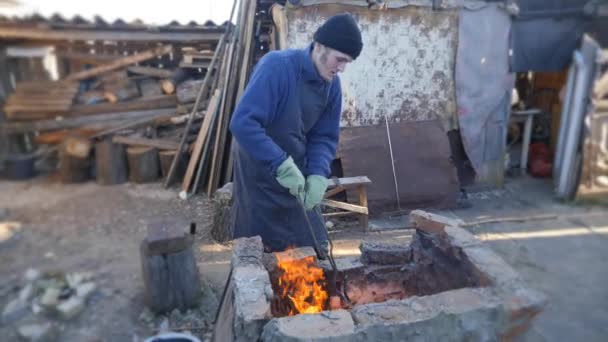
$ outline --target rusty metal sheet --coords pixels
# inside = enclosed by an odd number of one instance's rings
[[[450,159],[450,148],[447,136],[438,120],[394,123],[389,126],[393,151],[401,209],[411,209],[427,207],[454,207],[460,190],[456,171]],[[387,135],[386,126],[381,124],[375,126],[342,128],[341,133],[340,144],[342,168],[345,175],[367,175],[373,183],[368,186],[368,197],[370,213],[375,214],[396,209],[396,194]]]
[[[341,127],[353,127],[375,125],[384,122],[385,117],[391,122],[403,122],[441,119],[445,130],[455,128],[455,111],[454,68],[457,43],[458,14],[456,10],[433,11],[429,8],[415,7],[381,10],[375,10],[354,6],[329,4],[285,9],[287,20],[286,42],[288,48],[301,48],[307,46],[312,40],[312,36],[320,24],[333,14],[344,12],[349,12],[355,16],[362,30],[364,47],[359,59],[348,65],[345,72],[341,75],[343,94],[343,109]]]

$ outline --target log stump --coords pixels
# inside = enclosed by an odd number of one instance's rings
[[[129,181],[137,183],[144,183],[156,181],[159,177],[159,161],[158,150],[153,147],[129,147],[127,150],[127,154],[129,170]]]
[[[213,205],[213,225],[211,229],[211,235],[214,240],[220,243],[223,243],[232,240],[233,234],[231,227],[231,212],[233,200],[233,183],[228,183],[216,191],[212,199]]]
[[[78,183],[87,181],[90,177],[91,161],[90,155],[92,146],[91,142],[88,138],[80,137],[66,137],[59,148],[59,169],[60,179],[62,183]]]
[[[165,150],[159,152],[160,165],[162,178],[166,179],[167,176],[172,163],[177,153],[177,150]],[[188,156],[182,155],[176,167],[175,174],[172,181],[180,180],[183,178],[187,165]]]
[[[127,159],[124,145],[112,143],[111,136],[95,144],[96,166],[96,179],[98,184],[103,185],[121,184],[127,181],[128,177]]]
[[[193,248],[194,235],[196,228],[193,222],[189,225],[178,222],[156,222],[149,225],[147,236],[140,245],[140,253],[145,291],[145,300],[150,309],[157,313],[163,313],[178,309],[183,311],[199,305],[200,293],[201,289],[199,275]]]

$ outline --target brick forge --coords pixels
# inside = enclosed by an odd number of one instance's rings
[[[272,254],[264,254],[260,237],[235,239],[232,261],[232,271],[226,299],[221,305],[224,312],[229,305],[233,315],[229,316],[230,322],[222,322],[230,329],[231,341],[404,341],[410,340],[425,341],[445,340],[450,341],[510,341],[523,334],[548,302],[544,294],[529,288],[514,270],[473,235],[458,226],[459,221],[417,210],[410,213],[410,221],[417,229],[411,246],[402,246],[362,243],[362,257],[336,259],[341,286],[355,305],[350,307],[313,314],[279,317],[273,317],[273,304],[276,300],[271,281],[276,260]],[[305,247],[297,252],[305,255],[314,253]],[[319,262],[324,269],[329,270],[327,263]]]

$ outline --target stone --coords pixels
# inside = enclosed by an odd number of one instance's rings
[[[263,246],[261,236],[255,236],[248,238],[239,238],[234,240],[233,245],[233,251],[231,263],[233,269],[241,266],[252,265],[263,266]]]
[[[69,320],[73,318],[79,314],[84,308],[84,302],[82,298],[74,296],[56,306],[57,311],[62,319]]]
[[[0,248],[13,246],[16,241],[18,240],[21,235],[21,229],[22,231],[21,223],[9,221],[10,222],[0,222]]]
[[[66,281],[69,286],[73,288],[77,288],[80,283],[86,282],[92,279],[93,279],[93,274],[89,272],[76,272],[74,273],[70,273],[66,275]]]
[[[61,293],[61,290],[57,288],[53,287],[47,287],[40,299],[40,303],[43,307],[50,308],[55,307],[59,302],[59,297]]]
[[[444,232],[444,228],[447,226],[451,226],[455,227],[463,225],[465,223],[459,219],[454,219],[420,210],[412,210],[409,215],[410,225],[418,229],[431,233],[439,234]]]
[[[93,282],[88,282],[80,284],[76,287],[75,291],[77,296],[85,300],[97,289],[96,284]]]
[[[268,296],[272,291],[268,272],[263,268],[253,265],[234,268],[231,280],[234,285],[234,306],[235,312],[234,335],[237,341],[252,341],[258,339],[264,326],[271,316],[270,305],[271,300]]]
[[[31,342],[46,342],[55,341],[58,334],[58,330],[55,325],[49,322],[39,324],[29,324],[20,326],[17,330],[18,334],[21,338]]]
[[[333,311],[325,311],[319,314],[308,314],[277,318],[272,319],[264,328],[262,335],[262,340],[266,342],[276,342],[280,341],[284,342],[309,341],[330,341],[343,342],[351,341],[355,332],[355,324],[350,314],[345,310],[335,310]]]
[[[26,282],[31,283],[35,282],[39,279],[41,278],[42,274],[40,270],[33,268],[28,268],[24,273],[24,278]]]
[[[35,294],[35,291],[34,286],[32,283],[28,283],[20,290],[19,295],[19,299],[25,302],[29,301]]]
[[[6,305],[2,313],[2,321],[5,325],[16,321],[20,319],[25,316],[28,312],[28,303],[19,299],[20,298],[15,298]]]
[[[475,247],[465,247],[464,250],[465,253],[476,268],[487,278],[487,282],[491,283],[492,285],[499,286],[506,284],[513,281],[521,281],[521,278],[517,272],[500,257],[488,248],[481,246]]]
[[[405,246],[394,244],[383,243],[367,241],[362,241],[360,246],[361,254],[361,261],[365,264],[379,264],[383,265],[398,264],[405,264],[411,262],[411,250],[409,246]]]
[[[463,248],[468,247],[480,246],[483,242],[477,238],[477,237],[463,228],[450,226],[446,226],[444,229],[447,234],[449,238],[450,243],[454,246]]]

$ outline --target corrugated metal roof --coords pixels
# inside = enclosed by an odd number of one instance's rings
[[[172,30],[217,30],[222,29],[230,23],[226,21],[221,26],[210,20],[200,23],[193,20],[185,24],[181,24],[176,19],[164,25],[157,25],[147,24],[140,19],[136,19],[130,22],[128,22],[120,18],[110,22],[99,16],[95,16],[91,21],[77,15],[71,18],[65,18],[57,13],[47,17],[41,15],[36,13],[28,16],[16,17],[9,17],[0,15],[0,26],[4,26],[19,27],[23,26],[53,29],[95,29],[142,30],[157,30],[161,31]]]

